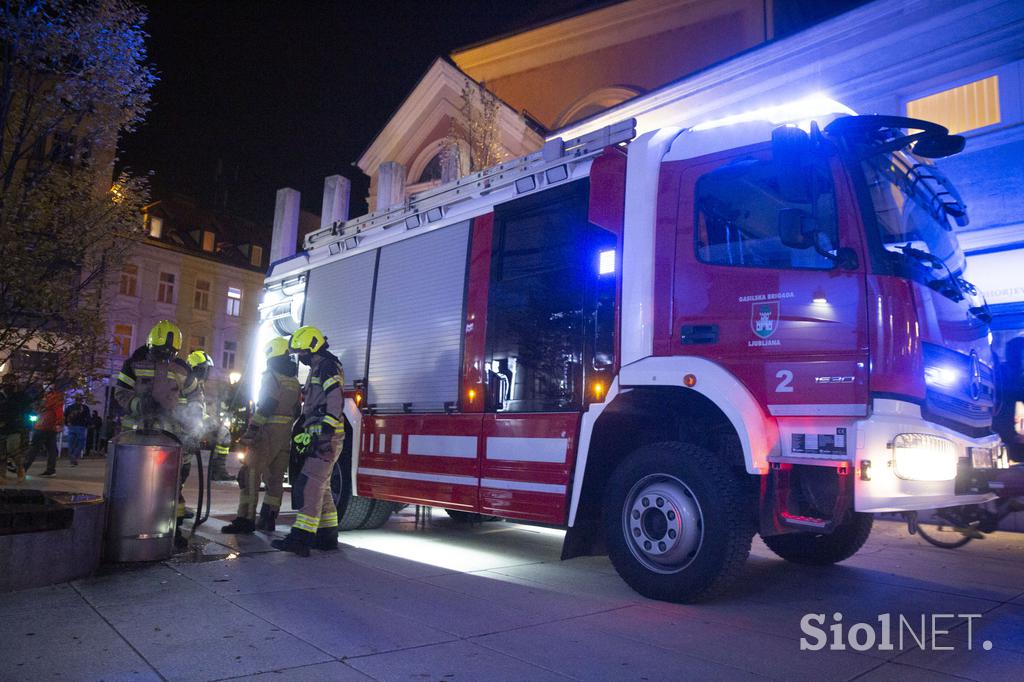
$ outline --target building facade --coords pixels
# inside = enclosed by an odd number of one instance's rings
[[[174,321],[183,331],[182,357],[196,348],[205,350],[213,359],[215,365],[207,384],[207,400],[211,406],[234,399],[233,384],[239,384],[238,401],[247,402],[249,393],[242,385],[253,349],[263,277],[269,263],[270,229],[225,213],[207,210],[187,198],[175,196],[148,205],[144,215],[147,235],[108,284],[112,289],[108,311],[112,348],[105,374],[110,377],[104,394],[106,414],[112,413],[113,403],[109,398],[114,376],[134,349],[145,343],[149,328],[162,319]]]

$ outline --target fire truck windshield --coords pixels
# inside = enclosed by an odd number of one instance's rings
[[[893,153],[872,155],[861,161],[875,216],[880,242],[898,273],[915,279],[923,277],[927,283],[946,281],[952,291],[960,291],[965,259],[950,221],[954,211],[962,211],[962,206],[952,187],[935,166],[908,153],[899,151]],[[964,224],[967,217],[961,213]]]

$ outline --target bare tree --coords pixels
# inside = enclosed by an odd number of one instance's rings
[[[46,380],[70,379],[82,384],[103,361],[111,342],[105,324],[106,286],[143,228],[141,210],[148,198],[145,179],[123,174],[114,181],[112,173],[118,136],[133,129],[147,113],[155,75],[146,62],[144,12],[129,0],[7,0],[0,5],[0,297],[0,364],[26,349],[55,354],[45,368]]]
[[[497,97],[486,88],[485,84],[467,80],[460,94],[459,114],[449,118],[449,131],[443,143],[441,159],[444,180],[451,180],[486,168],[505,160],[507,154],[501,144],[499,123],[500,103]]]

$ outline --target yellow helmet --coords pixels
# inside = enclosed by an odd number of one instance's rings
[[[193,368],[203,365],[209,368],[213,368],[214,364],[211,356],[202,349],[198,349],[193,351],[188,355],[187,360],[188,365]]]
[[[322,331],[315,327],[306,325],[299,328],[291,335],[289,343],[289,348],[294,351],[302,351],[306,350],[315,353],[325,346],[326,339]]]
[[[152,348],[165,348],[169,345],[176,351],[180,350],[182,343],[182,334],[178,326],[167,320],[162,320],[155,325],[149,332],[147,340],[147,347]]]
[[[287,355],[289,352],[289,339],[286,337],[277,337],[270,340],[264,347],[265,354],[268,359]]]

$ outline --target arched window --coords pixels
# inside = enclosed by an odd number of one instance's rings
[[[618,85],[601,88],[593,91],[578,99],[565,110],[558,118],[555,123],[556,129],[597,114],[622,102],[641,94],[641,90],[631,86]]]
[[[438,152],[427,163],[416,182],[424,183],[442,180],[442,153]]]

